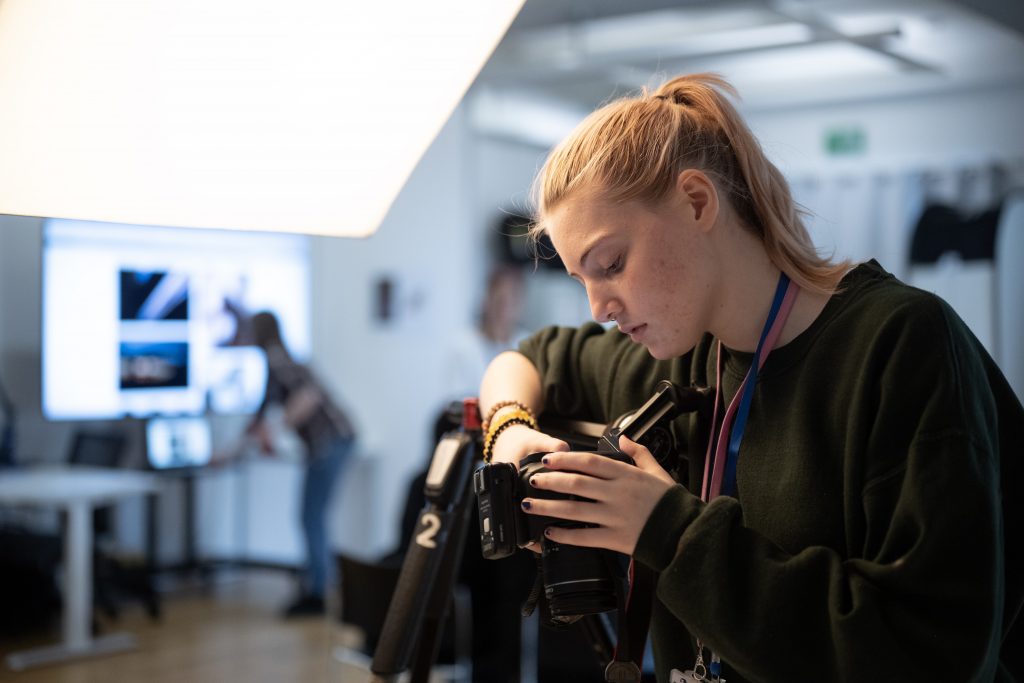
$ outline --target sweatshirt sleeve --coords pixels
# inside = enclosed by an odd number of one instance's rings
[[[874,332],[861,381],[870,382],[873,409],[850,417],[849,430],[830,441],[847,443],[863,462],[863,478],[843,494],[855,496],[862,514],[846,520],[846,548],[812,546],[788,552],[756,530],[756,520],[745,520],[741,500],[723,496],[706,505],[680,485],[670,489],[657,504],[640,536],[634,557],[661,573],[656,597],[673,615],[743,677],[757,681],[993,680],[998,665],[1005,586],[996,412],[977,343],[956,316],[937,303],[908,319],[895,315]],[[822,491],[796,491],[780,505],[813,505]]]
[[[565,327],[550,327],[542,329],[522,342],[518,350],[529,359],[540,375],[544,400],[544,411],[556,414],[563,418],[582,419],[601,421],[605,420],[601,397],[602,389],[606,384],[599,369],[603,365],[601,358],[613,344],[612,335],[596,324],[587,324],[577,328]]]
[[[627,336],[614,329],[606,329],[595,323],[587,323],[577,328],[563,327],[550,327],[542,330],[522,342],[519,349],[534,365],[540,374],[545,403],[544,410],[563,418],[607,423],[625,412],[636,409],[651,395],[660,380],[669,379],[681,387],[689,384],[689,355],[670,361],[655,361],[644,348],[631,342]]]

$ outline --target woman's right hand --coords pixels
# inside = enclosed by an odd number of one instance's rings
[[[512,463],[518,468],[520,460],[531,454],[541,452],[569,451],[569,445],[564,441],[555,438],[533,429],[525,425],[516,424],[506,428],[498,436],[492,446],[492,455],[491,462],[503,462]]]
[[[499,434],[492,447],[492,455],[491,462],[504,462],[511,463],[518,468],[520,460],[531,454],[541,452],[568,451],[570,446],[565,442],[533,429],[525,425],[516,424],[507,428]],[[526,548],[538,554],[542,551],[539,543],[530,543]]]

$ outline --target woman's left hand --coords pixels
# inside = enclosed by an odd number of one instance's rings
[[[634,466],[595,453],[579,452],[549,453],[545,458],[545,467],[552,471],[535,475],[531,480],[533,487],[587,498],[594,502],[570,500],[523,499],[523,510],[529,514],[541,515],[598,525],[593,527],[568,529],[550,525],[544,533],[552,541],[578,546],[604,548],[631,555],[651,512],[664,493],[675,484],[671,477],[657,462],[647,448],[623,436],[619,440],[619,448],[634,460]]]

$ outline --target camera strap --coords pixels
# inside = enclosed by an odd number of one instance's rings
[[[629,583],[628,594],[624,595],[620,593],[617,626],[617,644],[611,661],[605,669],[605,679],[610,683],[639,683],[641,679],[642,666],[647,634],[653,606],[653,598],[656,573],[644,565],[631,560],[629,567]]]

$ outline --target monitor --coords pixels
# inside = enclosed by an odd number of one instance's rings
[[[154,470],[176,469],[192,467],[201,467],[209,464],[212,456],[210,425],[206,419],[199,417],[186,417],[182,418],[152,418],[146,422],[146,452],[149,465]]]
[[[299,360],[307,359],[311,348],[309,238],[303,235],[165,228],[51,219],[44,224],[42,259],[42,408],[46,418],[76,420],[250,412],[258,406],[267,379],[264,354],[243,334],[245,316],[266,309],[277,314],[286,345]]]

